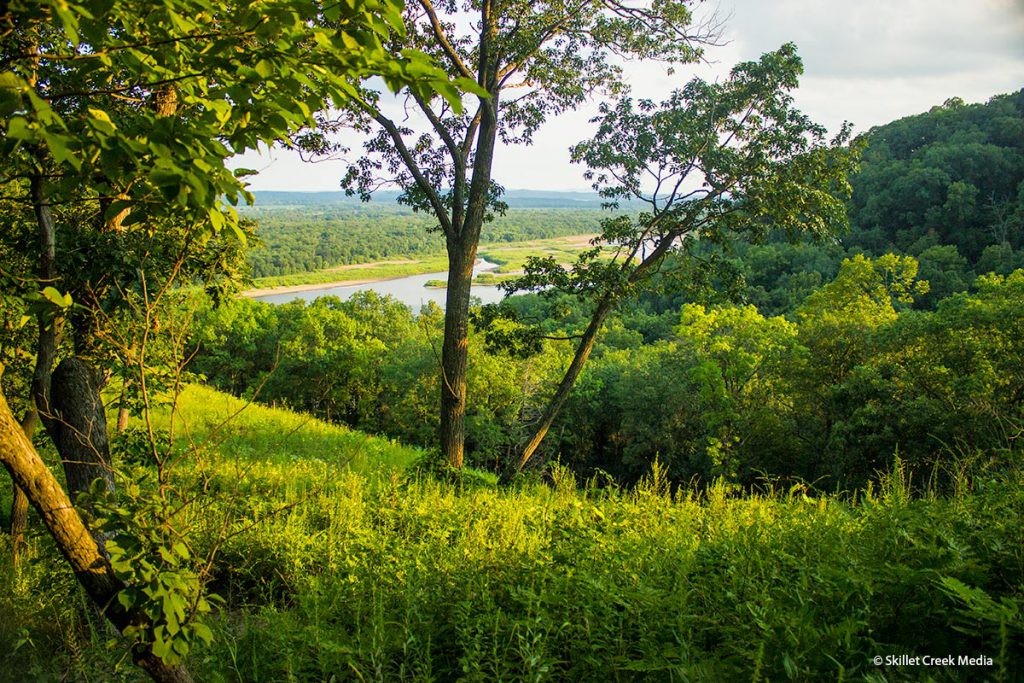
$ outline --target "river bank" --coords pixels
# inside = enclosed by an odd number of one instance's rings
[[[318,271],[263,278],[257,280],[254,287],[240,293],[240,297],[257,298],[270,295],[296,294],[327,288],[364,285],[428,273],[443,271],[447,266],[447,259],[440,255],[435,257],[415,260],[392,260],[361,264],[344,265]]]
[[[308,293],[350,287],[360,287],[415,277],[428,274],[432,276],[428,281],[418,282],[416,286],[434,289],[445,289],[440,283],[446,282],[447,258],[443,255],[420,259],[394,260],[337,266],[324,270],[263,278],[256,281],[256,286],[241,293],[242,297],[263,299],[270,296],[276,301],[286,300],[291,294],[309,298]],[[551,256],[564,263],[572,262],[578,253],[589,246],[594,235],[589,234],[528,241],[483,245],[478,253],[478,264],[487,263],[487,267],[479,268],[479,272],[490,272],[495,279],[477,283],[484,286],[494,285],[523,272],[524,263],[529,256]]]

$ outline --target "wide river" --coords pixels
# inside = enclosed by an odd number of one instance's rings
[[[321,296],[336,296],[345,301],[359,291],[371,290],[381,295],[388,295],[409,306],[417,313],[426,302],[434,302],[443,308],[445,304],[446,290],[442,288],[426,288],[425,283],[430,280],[446,280],[448,272],[436,272],[353,285],[326,285],[321,288],[255,297],[258,300],[276,304],[286,303],[298,299],[312,301]],[[504,293],[496,286],[473,285],[472,296],[479,298],[484,303],[497,303],[504,297]],[[474,269],[474,274],[495,270],[498,265],[479,259]]]

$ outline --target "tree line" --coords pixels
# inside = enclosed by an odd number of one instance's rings
[[[413,214],[410,210],[392,206],[373,205],[251,208],[244,211],[244,215],[256,223],[256,241],[246,257],[255,278],[312,271],[339,265],[435,255],[443,251],[443,246],[431,229],[435,224],[429,218]],[[481,243],[512,242],[597,232],[603,213],[598,207],[578,208],[512,208],[486,225],[481,232]]]
[[[978,277],[971,292],[946,296],[934,310],[915,310],[912,303],[929,291],[914,258],[889,254],[874,259],[860,255],[843,260],[835,277],[803,298],[785,315],[765,315],[752,305],[636,302],[607,319],[590,361],[539,453],[541,461],[557,459],[587,479],[602,471],[620,482],[635,482],[658,460],[674,482],[726,480],[749,487],[770,478],[804,481],[826,490],[863,488],[898,457],[921,476],[944,482],[953,468],[1012,449],[1019,435],[1024,385],[1014,368],[1024,361],[1024,271]],[[329,297],[277,306],[242,299],[205,312],[197,329],[195,369],[213,386],[431,448],[435,447],[438,422],[430,398],[436,390],[436,348],[442,332],[442,313],[429,307],[415,317],[407,307],[367,292],[346,302]],[[547,340],[540,352],[528,355],[488,351],[484,332],[471,332],[467,463],[500,472],[514,460],[571,356],[563,343]],[[527,295],[509,300],[523,318],[543,319],[549,337],[578,326],[589,313],[571,310],[564,299]]]

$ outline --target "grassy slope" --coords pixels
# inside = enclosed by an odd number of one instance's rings
[[[800,490],[740,498],[721,485],[702,495],[671,495],[657,475],[634,492],[578,487],[569,475],[556,473],[553,486],[534,482],[517,489],[450,483],[392,468],[386,476],[364,476],[384,465],[407,465],[417,451],[280,410],[250,406],[225,428],[210,469],[199,461],[181,469],[175,480],[187,492],[207,480],[210,491],[186,518],[200,551],[213,541],[201,530],[217,528],[227,508],[237,511],[233,529],[257,526],[228,540],[217,556],[212,586],[232,607],[212,623],[217,639],[190,661],[199,681],[438,680],[865,680],[997,680],[1024,666],[1021,614],[1024,567],[1024,496],[1020,472],[956,498],[911,500],[895,478],[879,493],[856,501],[808,497]],[[0,564],[7,591],[0,591],[0,681],[49,676],[77,680],[143,680],[132,668],[113,669],[120,650],[107,650],[66,569],[36,525],[29,563],[18,573]],[[205,438],[242,403],[210,389],[189,387],[181,405],[192,435]],[[995,664],[987,669],[877,668],[869,662],[874,655],[961,653],[992,655]],[[981,592],[958,599],[940,588],[946,576],[1005,599],[1005,617]]]
[[[256,461],[285,468],[299,461],[317,460],[335,467],[346,466],[358,472],[369,473],[383,467],[406,467],[423,455],[421,451],[386,438],[373,436],[339,425],[327,423],[308,415],[247,402],[203,385],[190,385],[181,393],[175,431],[185,441],[214,444],[222,459]],[[166,431],[170,425],[170,410],[159,410],[155,413],[154,428]],[[144,427],[140,418],[134,418],[128,427]]]

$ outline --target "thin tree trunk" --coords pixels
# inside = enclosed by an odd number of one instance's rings
[[[126,377],[122,384],[122,389],[119,401],[118,412],[116,427],[116,433],[120,434],[127,428],[129,419],[129,412],[127,406],[127,392],[129,381]]]
[[[569,395],[591,353],[602,324],[615,307],[618,297],[612,292],[607,292],[600,300],[592,316],[591,321],[577,348],[572,362],[547,407],[536,432],[522,452],[514,470],[506,470],[501,479],[507,483],[515,473],[521,471],[528,462],[542,442]],[[652,268],[662,260],[674,241],[681,233],[676,233],[661,237],[657,245],[626,278],[629,285],[634,285],[647,277]],[[623,266],[624,270],[636,254],[634,249]]]
[[[32,382],[32,397],[38,414],[49,430],[47,421],[51,413],[49,403],[51,374],[56,356],[58,329],[58,322],[41,314],[38,317],[38,335],[35,364]],[[45,195],[42,177],[34,175],[30,179],[30,192],[37,223],[37,235],[39,243],[39,277],[44,284],[51,286],[56,285],[57,277],[55,247],[55,227],[50,205]]]
[[[555,419],[569,396],[574,385],[591,353],[601,326],[615,305],[611,298],[605,298],[599,304],[592,317],[589,325],[576,349],[573,359],[554,395],[548,404],[538,427],[530,441],[524,449],[515,466],[514,472],[508,472],[503,478],[506,482],[513,473],[521,471],[531,458],[546,436]]]
[[[0,393],[0,462],[10,474],[15,483],[24,491],[30,503],[36,510],[80,584],[92,600],[119,631],[124,631],[126,627],[145,625],[145,616],[139,613],[126,611],[117,600],[117,593],[125,587],[116,577],[111,566],[58,482],[43,462],[12,414],[4,396]],[[152,653],[148,646],[137,646],[132,652],[135,663],[147,672],[153,680],[159,683],[190,683],[192,678],[183,666],[168,666]]]

